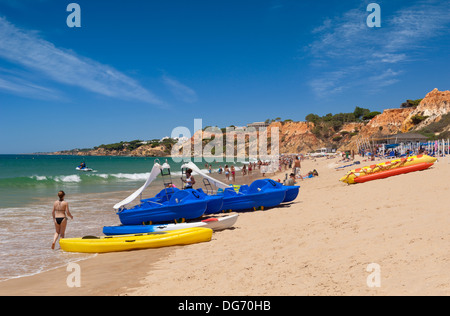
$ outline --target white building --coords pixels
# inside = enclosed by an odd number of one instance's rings
[[[265,122],[257,122],[249,124],[248,123],[247,127],[262,128],[269,127],[267,126],[271,125]]]

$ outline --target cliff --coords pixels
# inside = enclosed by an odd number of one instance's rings
[[[280,153],[288,153],[307,152],[312,150],[316,150],[322,147],[333,147],[339,150],[346,150],[357,149],[358,140],[364,138],[369,139],[369,138],[408,132],[426,132],[436,135],[443,135],[446,139],[450,130],[450,91],[440,91],[436,89],[430,91],[417,107],[391,109],[387,109],[369,121],[364,123],[348,123],[343,125],[339,131],[328,131],[327,137],[318,137],[313,123],[297,122],[281,124],[279,123],[270,125],[280,127]]]
[[[442,117],[450,112],[450,91],[444,91],[442,92],[437,89],[435,89],[427,94],[425,98],[421,102],[410,114],[405,120],[402,125],[402,132],[408,132],[412,130],[420,130],[433,123],[440,121]],[[426,118],[417,125],[414,125],[412,118],[415,116],[420,116]]]
[[[432,127],[429,134],[438,135],[442,133],[450,131],[450,125],[447,116],[450,115],[450,91],[441,91],[435,89],[428,93],[425,98],[421,101],[417,107],[398,109],[390,109],[386,110],[381,114],[375,117],[362,128],[358,136],[353,138],[346,144],[342,144],[340,150],[356,149],[358,139],[375,137],[400,133],[417,132],[423,132],[427,131],[427,127]],[[435,124],[443,119],[446,119],[439,124]]]
[[[271,124],[268,128],[269,130],[272,128],[279,128],[280,146],[280,153],[289,153],[308,152],[324,146],[325,142],[319,138],[312,132],[315,125],[313,123],[305,122],[288,122],[286,123],[276,122]]]

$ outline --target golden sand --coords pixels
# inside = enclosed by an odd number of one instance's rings
[[[242,213],[233,229],[215,233],[212,242],[180,247],[105,254],[81,262],[81,288],[69,288],[65,281],[70,274],[65,267],[33,276],[0,283],[0,295],[211,295],[215,296],[230,295],[450,295],[450,224],[450,158],[440,159],[431,169],[356,185],[346,185],[337,180],[353,167],[336,171],[337,161],[320,158],[302,162],[302,173],[317,168],[319,177],[298,182],[302,187],[295,203],[264,211]],[[373,262],[380,267],[380,287],[369,287],[367,281],[371,273],[365,269]],[[272,178],[284,178],[284,173]],[[371,164],[362,162],[361,166]]]

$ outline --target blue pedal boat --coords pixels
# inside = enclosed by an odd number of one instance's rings
[[[178,190],[172,194],[168,201],[154,201],[151,199],[145,200],[141,204],[129,209],[122,209],[117,214],[123,226],[124,225],[137,225],[161,223],[183,220],[194,219],[201,217],[205,212],[207,208],[207,200],[194,190]]]
[[[209,195],[204,192],[200,187],[199,189],[195,190],[199,193],[201,197],[205,198],[207,201],[207,208],[204,215],[208,215],[220,213],[223,209],[223,199],[224,199],[223,195]]]
[[[257,208],[261,207],[266,208],[274,207],[280,205],[284,200],[286,196],[286,189],[284,189],[282,185],[278,186],[277,182],[270,179],[261,179],[253,182],[250,186],[244,185],[240,187],[240,192],[249,195],[255,202]]]
[[[220,193],[217,194],[223,194],[223,204],[222,209],[225,211],[242,211],[252,209],[256,207],[256,203],[254,198],[250,195],[242,192],[236,192],[233,188],[229,187],[231,188],[227,188]]]
[[[259,180],[256,180],[258,186],[260,187],[264,185],[264,182],[271,184],[273,188],[286,191],[285,192],[285,197],[282,203],[292,202],[293,201],[298,197],[300,186],[286,186],[280,183],[270,179],[263,179]]]

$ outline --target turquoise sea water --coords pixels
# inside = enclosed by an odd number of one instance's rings
[[[98,193],[104,192],[121,191],[136,188],[137,183],[145,181],[154,164],[155,158],[111,157],[90,157],[86,158],[73,156],[16,155],[0,155],[0,208],[21,206],[32,202],[37,198],[53,196],[61,189],[71,194]],[[82,172],[75,169],[84,159],[88,167],[93,168],[94,172]],[[180,165],[171,163],[174,172],[180,171]],[[159,158],[164,162],[164,158]]]
[[[64,190],[74,220],[69,220],[66,237],[80,237],[88,235],[102,235],[103,226],[120,225],[118,217],[113,209],[114,205],[139,188],[146,180],[154,164],[156,158],[127,157],[89,157],[33,155],[0,155],[0,282],[9,279],[34,274],[65,265],[70,262],[90,257],[91,255],[65,253],[58,249],[54,251],[49,248],[53,239],[54,227],[51,212],[59,190]],[[173,183],[180,187],[181,163],[174,163],[169,157]],[[163,188],[163,181],[159,178],[150,187],[143,197],[151,197]],[[94,169],[93,173],[77,171],[76,167],[84,160],[88,167]],[[205,162],[197,164],[201,169],[205,169]],[[167,158],[158,158],[162,164]],[[219,164],[213,164],[213,168],[217,169]]]

